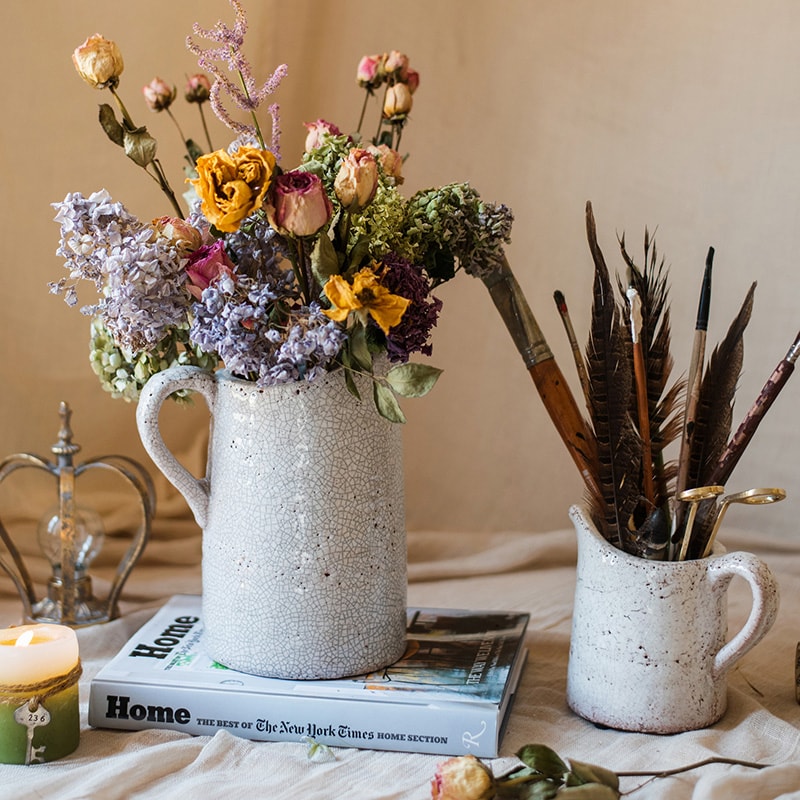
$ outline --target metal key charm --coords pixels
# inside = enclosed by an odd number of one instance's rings
[[[27,765],[37,762],[41,762],[44,760],[39,755],[45,750],[45,746],[34,748],[32,744],[35,727],[46,726],[51,721],[51,716],[47,709],[41,704],[35,710],[31,710],[27,702],[14,711],[14,718],[17,723],[27,728],[27,737],[25,763]]]

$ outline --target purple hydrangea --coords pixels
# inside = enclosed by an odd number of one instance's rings
[[[386,270],[380,282],[392,293],[406,298],[411,301],[398,325],[392,328],[386,338],[387,355],[391,362],[406,362],[412,353],[419,352],[428,356],[432,353],[430,335],[437,322],[442,306],[442,301],[430,294],[432,284],[420,268],[416,267],[406,260],[393,254],[389,254],[380,259]]]

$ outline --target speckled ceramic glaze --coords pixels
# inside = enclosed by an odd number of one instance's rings
[[[666,734],[706,727],[721,718],[726,708],[726,675],[730,668],[765,635],[775,620],[778,606],[778,586],[767,566],[752,554],[737,552],[726,554],[718,545],[710,558],[680,562],[655,562],[628,555],[609,544],[596,530],[582,506],[569,509],[578,537],[577,577],[568,670],[567,702],[574,711],[586,719],[615,729]],[[754,598],[751,613],[744,627],[727,643],[727,587],[735,575],[748,581]]]
[[[206,650],[218,662],[247,673],[294,679],[333,678],[379,669],[400,658],[405,648],[407,567],[400,429],[379,416],[369,399],[360,402],[347,391],[342,375],[337,373],[309,383],[294,383],[263,389],[220,372],[212,374],[193,367],[176,367],[155,375],[147,384],[138,404],[137,421],[143,444],[157,466],[183,494],[203,531],[203,607]],[[206,478],[197,481],[166,447],[159,432],[158,414],[163,401],[177,389],[191,389],[206,398],[212,420]],[[361,396],[372,398],[368,385]]]

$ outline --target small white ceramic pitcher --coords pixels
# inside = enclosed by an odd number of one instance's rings
[[[577,714],[595,723],[621,730],[666,734],[706,727],[721,718],[727,706],[727,671],[767,633],[777,616],[779,587],[766,565],[752,554],[737,552],[725,554],[719,544],[709,558],[679,562],[655,562],[632,556],[614,547],[599,534],[583,507],[574,506],[569,510],[578,538],[577,578],[568,669],[567,702]],[[727,588],[735,575],[748,581],[754,601],[745,626],[727,643]]]
[[[175,367],[156,374],[146,385],[138,402],[137,421],[143,445],[159,469],[183,494],[203,532],[203,591],[204,647],[215,660],[236,670],[273,677],[299,679],[343,677],[379,669],[398,659],[406,648],[407,562],[400,428],[379,416],[372,404],[370,386],[365,384],[360,402],[347,391],[342,373],[333,373],[316,380],[262,388],[222,372],[210,373],[194,367]],[[177,460],[161,438],[158,421],[161,404],[172,393],[185,388],[198,393],[207,401],[212,421],[206,477],[197,480]]]

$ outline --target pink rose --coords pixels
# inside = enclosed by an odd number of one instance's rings
[[[313,173],[296,170],[281,174],[275,179],[270,190],[266,211],[269,222],[279,233],[297,237],[312,236],[321,230],[329,221],[333,212],[333,208],[320,178]]]
[[[404,81],[408,87],[410,92],[413,94],[419,86],[420,77],[417,71],[412,69],[408,69],[406,74],[405,81]]]
[[[224,244],[220,239],[212,244],[201,247],[190,255],[186,268],[186,273],[191,285],[186,286],[191,295],[200,301],[202,295],[202,291],[217,281],[223,276],[232,276],[234,267],[224,249]]]
[[[388,119],[399,118],[405,117],[410,111],[413,104],[412,95],[407,85],[403,83],[397,83],[388,87],[384,101],[383,116]]]
[[[385,77],[384,64],[386,56],[382,55],[366,55],[362,57],[358,65],[356,80],[359,85],[363,88],[376,88],[381,85]]]
[[[176,95],[176,88],[168,84],[160,78],[156,77],[151,82],[142,89],[146,103],[150,110],[156,112],[167,109],[172,103]]]
[[[205,74],[199,73],[189,77],[184,90],[184,97],[188,102],[201,104],[209,99],[210,94],[211,84],[208,78]]]
[[[403,159],[399,152],[385,144],[375,145],[370,144],[366,149],[373,154],[381,167],[385,176],[394,180],[397,185],[402,184],[403,181],[402,172]]]
[[[344,208],[351,212],[361,211],[371,202],[375,195],[378,184],[378,168],[375,156],[366,149],[354,148],[343,161],[334,181],[334,189],[337,198]]]
[[[493,776],[487,767],[472,755],[451,758],[439,764],[435,776],[431,782],[431,792],[432,800],[489,800],[495,796],[495,788]]]
[[[392,50],[386,58],[385,67],[385,72],[401,81],[405,80],[407,72],[409,68],[409,59],[407,55],[396,50]]]
[[[342,134],[341,130],[336,126],[322,119],[319,119],[314,122],[304,124],[308,132],[307,135],[304,148],[306,153],[310,152],[323,144],[324,136],[338,136]]]

